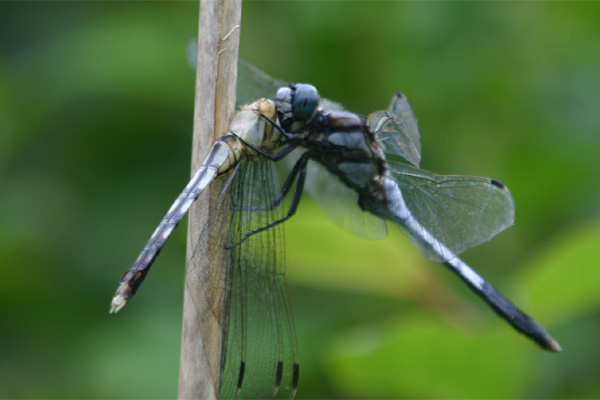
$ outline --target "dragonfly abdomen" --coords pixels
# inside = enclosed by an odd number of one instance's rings
[[[272,120],[276,119],[274,102],[262,99],[244,107],[235,115],[230,128],[230,134],[223,136],[214,143],[208,156],[192,177],[190,181],[174,202],[156,229],[133,265],[122,277],[118,288],[112,301],[110,312],[118,312],[135,293],[167,240],[188,211],[193,203],[216,177],[231,173],[244,157],[254,153],[246,144],[269,151],[278,146],[279,134],[263,116]]]
[[[122,277],[118,288],[112,301],[110,312],[118,312],[135,293],[167,240],[196,199],[201,195],[204,190],[218,175],[220,168],[216,163],[225,153],[224,141],[219,140],[213,147],[209,156],[194,174],[191,180],[174,202],[156,229],[133,265]]]

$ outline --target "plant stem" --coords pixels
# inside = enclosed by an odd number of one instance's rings
[[[200,5],[197,70],[195,96],[192,161],[192,174],[199,167],[216,139],[226,132],[235,110],[237,71],[241,16],[241,0],[201,0]],[[179,399],[216,399],[218,394],[221,358],[221,337],[224,309],[222,288],[215,277],[215,282],[199,278],[200,274],[188,262],[186,266],[179,389]],[[225,259],[218,256],[219,251],[212,251],[208,248],[201,249],[195,248],[211,208],[219,192],[218,182],[214,182],[203,195],[204,201],[198,202],[190,209],[187,251],[189,261],[194,251],[202,253],[202,268]],[[208,247],[212,241],[202,241]],[[214,234],[223,234],[223,230],[219,230]]]

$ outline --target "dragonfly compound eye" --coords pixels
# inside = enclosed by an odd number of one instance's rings
[[[294,96],[292,102],[292,110],[296,119],[300,121],[307,121],[314,113],[319,103],[319,95],[317,90],[314,86],[307,84],[297,84],[293,86],[294,92]]]
[[[292,106],[291,106],[293,94],[292,88],[288,87],[281,87],[277,92],[275,100],[277,108],[279,112],[284,113],[292,111]]]

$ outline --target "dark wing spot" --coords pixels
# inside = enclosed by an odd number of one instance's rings
[[[495,186],[496,186],[501,189],[505,189],[507,187],[500,181],[495,179],[491,179],[491,184]]]
[[[293,373],[292,388],[294,391],[296,390],[298,386],[299,376],[299,364],[294,364],[293,369]]]
[[[282,361],[278,361],[276,375],[276,379],[275,386],[276,392],[279,388],[282,380],[283,372],[283,363]]]
[[[240,369],[238,379],[238,383],[237,385],[238,393],[241,389],[244,377],[245,371],[245,362],[242,362],[240,366]]]

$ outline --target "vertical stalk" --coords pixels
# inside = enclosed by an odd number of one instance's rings
[[[235,110],[238,55],[241,15],[241,0],[201,0],[200,7],[197,67],[194,116],[192,163],[192,173],[201,165],[215,139],[226,132]],[[198,280],[199,274],[191,274],[189,262],[186,267],[179,388],[179,399],[215,399],[218,393],[221,353],[221,328],[223,310],[215,310],[224,289],[215,283],[211,288],[201,287],[212,283]],[[209,255],[215,253],[202,249],[194,249],[219,190],[215,182],[203,194],[204,201],[198,202],[190,209],[187,250],[189,261],[194,250],[208,256],[203,259],[203,267],[219,261],[218,256],[211,260]],[[210,318],[203,318],[201,324],[199,315],[215,315]],[[212,312],[202,313],[212,307]]]

